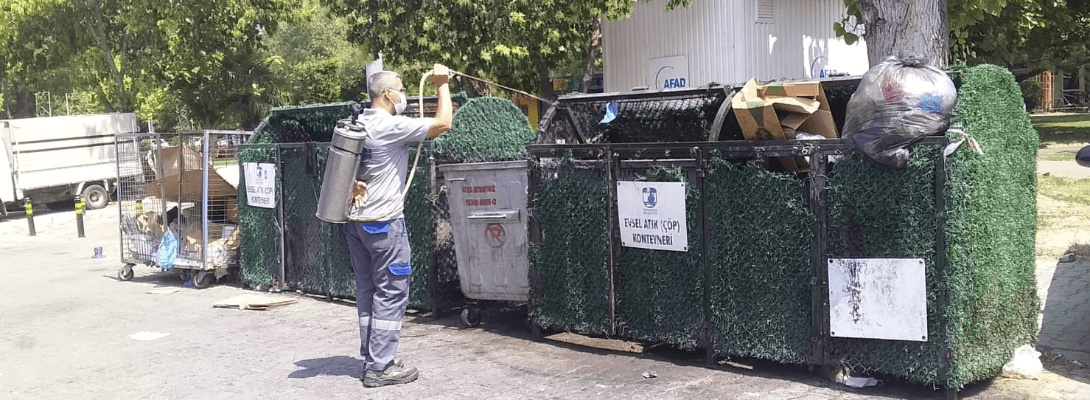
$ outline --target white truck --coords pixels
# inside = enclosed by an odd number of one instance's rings
[[[137,128],[137,119],[134,113],[114,113],[110,114],[47,117],[0,120],[0,215],[6,216],[9,210],[21,207],[27,197],[35,204],[71,205],[76,194],[84,195],[88,209],[104,208],[109,202],[109,194],[117,179],[115,136],[119,133],[134,132]]]

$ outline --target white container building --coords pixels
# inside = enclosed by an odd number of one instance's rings
[[[861,75],[868,69],[867,50],[862,40],[850,46],[834,34],[833,24],[842,20],[846,14],[845,6],[838,0],[693,0],[689,7],[666,11],[667,0],[654,0],[636,3],[630,19],[603,23],[604,88],[606,92],[626,91],[638,87],[646,87],[652,90],[673,87],[697,87],[711,82],[740,85],[754,76],[760,80],[803,79],[820,77],[822,70]]]

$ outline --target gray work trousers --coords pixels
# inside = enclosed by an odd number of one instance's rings
[[[347,222],[343,228],[348,244],[355,283],[361,342],[360,352],[365,361],[365,369],[381,372],[394,360],[398,349],[401,325],[408,301],[411,269],[411,254],[404,218],[384,223]]]

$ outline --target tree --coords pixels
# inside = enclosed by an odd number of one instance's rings
[[[1021,80],[1047,70],[1073,70],[1090,62],[1090,1],[1084,0],[1028,1],[1010,2],[997,13],[985,15],[980,22],[954,33],[952,37],[959,38],[960,46],[954,46],[952,51],[955,56],[972,64],[989,63],[1008,67]]]
[[[292,19],[294,0],[7,0],[0,8],[6,20],[0,26],[0,82],[9,116],[34,117],[33,94],[43,90],[65,93],[82,90],[94,92],[104,111],[149,111],[159,114],[178,105],[192,114],[202,127],[255,127],[269,101],[273,60],[260,54],[263,39],[276,30],[279,21]]]
[[[349,25],[344,17],[334,13],[316,0],[304,0],[298,10],[298,17],[294,22],[281,21],[276,32],[268,38],[266,52],[269,56],[281,59],[274,65],[274,72],[284,80],[278,84],[277,101],[281,104],[298,104],[323,103],[361,99],[361,94],[366,92],[366,65],[370,60],[370,56],[361,45],[350,43],[347,39]]]
[[[272,71],[273,58],[261,58],[262,40],[278,28],[278,21],[293,18],[290,0],[205,0],[165,1],[160,0],[153,3],[160,18],[156,23],[158,30],[168,40],[165,50],[158,58],[158,66],[164,79],[202,128],[239,127],[246,129],[254,129],[265,114],[265,109],[271,101],[274,78]]]
[[[998,64],[1013,69],[1020,79],[1048,69],[1070,69],[1090,62],[1090,0],[945,0],[947,3],[949,58],[957,62]],[[903,23],[901,29],[888,29],[899,19],[898,15],[910,15],[912,2],[880,0],[842,0],[847,8],[847,15],[841,23],[834,24],[834,31],[849,43],[855,41],[858,25],[864,25],[871,65],[879,61],[882,56],[894,53],[887,43],[892,40],[900,45],[926,45],[926,37],[913,37],[900,32],[940,26],[941,21],[926,18],[923,22]],[[933,4],[935,0],[928,0],[919,4]],[[937,41],[933,49],[940,50]]]
[[[848,10],[848,16],[865,27],[863,37],[867,42],[868,58],[871,66],[878,64],[886,57],[892,55],[900,57],[924,57],[932,65],[943,67],[948,63],[949,31],[947,8],[947,0],[843,0]],[[845,22],[834,24],[834,31],[840,36],[845,36],[850,45],[856,36],[845,27],[848,17]]]
[[[3,20],[0,26],[0,88],[4,93],[4,111],[9,118],[36,117],[35,93],[42,91],[51,91],[71,86],[71,80],[65,70],[70,70],[72,60],[79,55],[83,46],[73,23],[72,13],[67,3],[57,0],[11,0],[0,6]]]
[[[562,66],[581,65],[584,56],[590,53],[590,39],[594,18],[604,16],[606,20],[626,18],[632,10],[632,0],[462,0],[443,1],[421,0],[381,1],[349,0],[328,0],[353,22],[350,38],[363,44],[375,54],[381,53],[385,62],[406,67],[406,84],[414,84],[416,74],[425,70],[434,62],[442,63],[454,69],[528,91],[536,92],[547,98],[554,97],[550,72]]]
[[[148,25],[157,18],[144,0],[12,0],[3,7],[9,20],[0,31],[0,54],[4,61],[5,78],[17,98],[28,90],[64,93],[89,89],[105,111],[130,111],[134,109],[140,82],[150,76],[145,67],[151,54],[157,51],[158,38]],[[22,117],[30,116],[24,111],[15,113]]]

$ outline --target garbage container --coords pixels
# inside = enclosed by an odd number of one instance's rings
[[[526,212],[528,180],[528,161],[481,162],[438,166],[449,192],[450,211],[458,273],[463,294],[469,299],[526,302],[529,294],[527,217]]]

